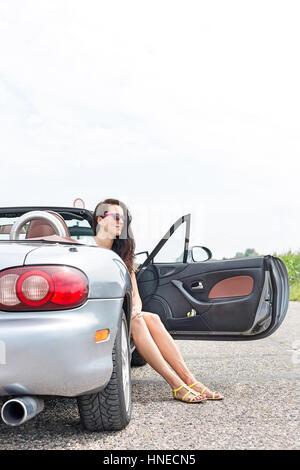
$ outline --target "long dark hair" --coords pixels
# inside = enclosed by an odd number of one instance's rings
[[[135,246],[135,242],[132,231],[131,226],[132,217],[129,210],[125,204],[121,201],[117,199],[110,198],[102,201],[97,204],[93,213],[93,229],[94,235],[97,235],[99,228],[97,221],[98,216],[103,217],[109,210],[109,205],[119,205],[123,209],[123,213],[125,218],[123,227],[120,235],[115,238],[112,246],[112,250],[116,252],[122,259],[126,265],[130,273],[132,272],[133,268]]]

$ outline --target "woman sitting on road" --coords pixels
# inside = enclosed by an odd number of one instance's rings
[[[138,290],[133,262],[134,258],[135,243],[130,225],[132,218],[125,204],[116,199],[107,199],[98,203],[93,213],[94,233],[94,240],[97,245],[115,251],[122,259],[130,272],[132,284],[132,300],[133,304],[131,322],[131,332],[134,343],[139,353],[148,363],[154,369],[165,379],[172,389],[174,398],[189,403],[198,403],[210,399],[218,400],[224,398],[219,393],[213,392],[196,379],[187,367],[181,354],[175,342],[164,326],[157,314],[142,311],[142,302]],[[172,367],[176,374],[169,368],[168,364]]]

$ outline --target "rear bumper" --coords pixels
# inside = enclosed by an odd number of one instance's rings
[[[40,312],[0,312],[0,396],[17,395],[48,395],[72,397],[97,391],[107,385],[112,373],[112,352],[123,303],[123,297],[113,299],[89,300],[81,307],[71,310]],[[95,344],[94,337],[96,330],[110,329],[109,339]]]

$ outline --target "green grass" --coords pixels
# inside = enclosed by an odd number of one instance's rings
[[[284,262],[287,268],[289,276],[290,288],[290,300],[295,301],[300,301],[300,249],[298,252],[294,253],[290,251],[282,254],[278,254],[274,253],[274,256],[281,258]]]
[[[296,301],[300,301],[300,281],[293,283],[290,284],[290,300]]]

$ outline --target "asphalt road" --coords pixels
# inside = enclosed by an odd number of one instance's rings
[[[93,433],[85,432],[81,429],[76,401],[72,399],[54,400],[47,401],[43,412],[21,427],[13,428],[0,423],[0,449],[102,449],[109,450],[116,449],[175,450],[228,449],[299,449],[300,389],[299,385],[300,367],[300,303],[291,302],[285,321],[273,336],[258,341],[244,342],[181,341],[177,342],[188,365],[196,377],[211,388],[221,392],[225,395],[225,400],[216,402],[210,401],[200,404],[190,405],[173,400],[170,388],[159,375],[148,366],[132,369],[133,393],[133,410],[131,423],[123,431],[111,433]]]

